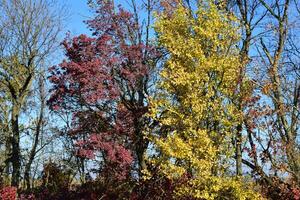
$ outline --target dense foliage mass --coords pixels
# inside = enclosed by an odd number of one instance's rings
[[[238,35],[232,17],[208,0],[203,7],[199,7],[194,16],[184,6],[178,5],[171,15],[161,15],[155,27],[159,34],[159,43],[169,51],[169,57],[161,73],[162,80],[160,84],[163,94],[155,103],[152,115],[159,115],[159,121],[164,130],[155,141],[163,156],[159,157],[161,170],[169,177],[176,180],[185,174],[191,178],[178,189],[178,195],[189,196],[202,199],[217,199],[221,198],[238,199],[259,199],[245,189],[238,180],[227,175],[229,165],[228,161],[232,155],[230,141],[233,136],[232,129],[239,115],[234,106],[229,100],[233,96],[238,76],[239,62],[238,52],[235,45],[238,39]]]
[[[0,199],[7,200],[26,199],[35,200],[72,199],[76,200],[117,199],[144,200],[150,199],[183,200],[254,200],[258,199],[295,200],[300,199],[300,151],[299,147],[300,103],[299,46],[296,42],[299,37],[300,4],[296,1],[286,0],[154,0],[136,1],[90,0],[86,2],[95,15],[85,22],[91,34],[72,36],[69,32],[60,45],[65,53],[64,58],[59,64],[47,63],[57,48],[63,11],[49,0],[0,0]]]

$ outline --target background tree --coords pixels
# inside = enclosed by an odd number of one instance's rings
[[[2,0],[0,3],[0,27],[1,32],[0,43],[0,81],[5,103],[8,107],[9,117],[8,121],[9,125],[9,129],[6,134],[9,135],[9,146],[11,149],[8,160],[12,165],[12,175],[11,184],[18,187],[21,174],[21,163],[22,161],[20,139],[23,131],[20,121],[23,121],[22,116],[27,100],[30,95],[38,73],[43,66],[56,44],[57,44],[58,34],[60,30],[61,15],[59,15],[58,10],[52,10],[53,2],[45,0],[30,1],[10,0]]]
[[[248,58],[244,68],[244,73],[240,73],[245,81],[239,80],[245,87],[239,87],[239,97],[235,101],[243,114],[239,128],[239,136],[242,141],[236,149],[239,162],[238,170],[240,175],[242,171],[246,172],[248,166],[253,173],[269,189],[269,194],[271,198],[292,199],[296,199],[299,186],[295,185],[297,179],[297,163],[298,152],[297,147],[292,149],[293,153],[288,153],[288,149],[293,146],[288,143],[298,144],[296,131],[299,123],[298,109],[296,105],[298,100],[297,88],[298,80],[296,63],[298,58],[297,47],[295,40],[299,37],[297,33],[298,27],[297,25],[298,21],[297,1],[232,1],[227,9],[237,14],[243,28],[242,41],[240,51],[242,56]],[[288,161],[288,154],[293,154],[293,163]],[[243,169],[241,166],[241,162],[246,165]]]

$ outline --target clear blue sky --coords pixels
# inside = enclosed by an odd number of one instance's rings
[[[84,33],[88,33],[88,28],[87,30],[86,25],[83,21],[87,19],[88,19],[88,17],[92,15],[87,5],[87,0],[59,0],[66,4],[67,4],[68,10],[70,16],[66,23],[67,23],[67,26],[65,27],[66,31],[70,31],[72,35],[76,35]]]

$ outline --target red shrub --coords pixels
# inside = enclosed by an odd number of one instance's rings
[[[1,200],[16,200],[17,196],[17,188],[15,187],[5,187],[3,188],[2,188],[0,192],[0,196]]]

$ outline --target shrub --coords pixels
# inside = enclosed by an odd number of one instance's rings
[[[17,198],[17,188],[15,187],[5,187],[1,189],[0,194],[0,199],[3,200],[16,200]]]

